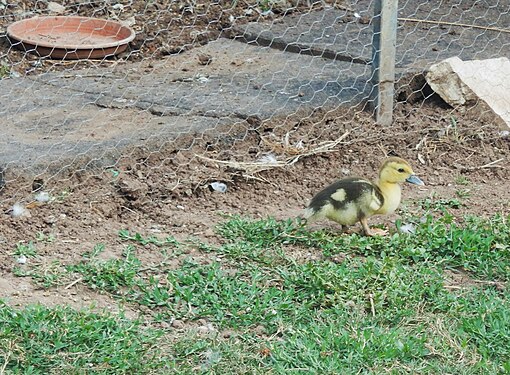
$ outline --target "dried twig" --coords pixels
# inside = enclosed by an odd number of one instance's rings
[[[299,160],[304,157],[322,153],[331,152],[335,150],[333,148],[343,141],[348,136],[349,132],[345,132],[341,137],[333,141],[323,142],[313,149],[307,150],[303,150],[303,152],[297,155],[292,156],[280,161],[264,163],[260,162],[244,162],[220,160],[213,159],[205,156],[196,154],[197,157],[208,162],[226,166],[238,170],[244,171],[252,175],[262,171],[276,168],[280,168],[293,165]]]
[[[12,356],[13,352],[12,347],[15,345],[11,342],[9,346],[9,351],[5,353],[4,358],[3,357],[4,362],[1,368],[0,369],[0,375],[4,375],[11,356]]]
[[[375,317],[376,314],[374,301],[373,296],[372,292],[371,294],[370,292],[369,297],[370,303],[372,316]]]
[[[68,284],[64,289],[66,290],[69,289],[76,284],[82,281],[84,279],[81,277]]]
[[[497,160],[486,164],[479,167],[478,168],[478,169],[491,168],[498,167],[502,167],[500,166],[495,164],[497,164],[502,161],[505,160],[505,157],[504,157]]]
[[[467,167],[462,165],[458,165],[456,166],[463,170],[477,170],[491,168],[506,168],[497,164],[506,159],[505,157],[499,159],[488,163],[481,166],[473,167]]]

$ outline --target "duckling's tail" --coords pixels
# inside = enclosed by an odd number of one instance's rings
[[[309,207],[307,207],[302,213],[299,217],[300,218],[304,220],[307,224],[319,219],[319,212],[315,211],[313,208]]]

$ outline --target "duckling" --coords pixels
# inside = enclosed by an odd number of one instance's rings
[[[305,211],[304,217],[308,222],[318,219],[327,218],[341,224],[343,230],[359,221],[363,228],[365,235],[370,236],[374,234],[369,227],[367,219],[374,215],[389,215],[397,209],[401,200],[401,183],[406,182],[417,185],[424,185],[423,181],[415,175],[409,163],[403,159],[396,157],[390,157],[384,160],[379,170],[378,179],[374,182],[358,177],[351,177],[339,180],[328,186],[314,196]]]

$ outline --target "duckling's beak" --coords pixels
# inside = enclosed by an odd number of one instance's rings
[[[423,181],[418,177],[415,175],[411,175],[410,177],[406,179],[406,182],[410,182],[409,183],[418,185],[423,186],[425,185]]]

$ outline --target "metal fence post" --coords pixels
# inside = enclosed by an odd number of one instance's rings
[[[395,72],[396,39],[397,21],[398,0],[375,0],[374,19],[373,25],[372,84],[373,86],[371,99],[375,107],[375,114],[377,123],[384,125],[391,125],[393,116],[393,107]]]

